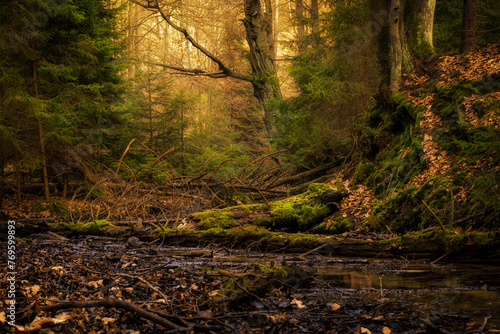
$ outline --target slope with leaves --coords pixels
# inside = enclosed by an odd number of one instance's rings
[[[346,173],[346,182],[351,188],[351,195],[342,202],[343,213],[356,227],[402,233],[436,227],[460,235],[464,232],[483,229],[496,230],[500,227],[500,212],[498,207],[500,175],[499,159],[500,143],[499,123],[500,119],[500,45],[489,45],[472,53],[464,55],[439,56],[421,63],[418,70],[406,77],[403,93],[392,96],[388,101],[378,101],[369,111],[366,121],[358,129],[358,139],[362,152],[362,158],[354,173]],[[466,237],[459,240],[462,244],[468,241]]]

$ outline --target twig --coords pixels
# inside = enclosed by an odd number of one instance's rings
[[[233,279],[233,282],[244,292],[250,296],[255,298],[261,302],[269,311],[272,311],[271,307],[259,297],[256,295],[252,293],[239,284],[236,280]]]
[[[322,249],[322,248],[326,247],[327,244],[325,243],[321,245],[300,255],[297,257],[304,260],[306,260],[305,257],[306,256],[312,253]]]
[[[438,217],[434,212],[427,204],[425,201],[426,200],[422,200],[423,203],[429,210],[438,221],[441,226],[444,232],[445,230],[446,232],[446,229],[439,218]]]
[[[485,328],[488,321],[491,317],[491,316],[492,315],[488,314],[484,316],[484,320],[483,324],[479,329],[479,333],[483,333],[484,328]]]
[[[441,256],[430,263],[432,265],[438,262],[442,259],[449,255],[450,254],[452,253],[449,251],[447,252]]]
[[[168,298],[164,293],[157,288],[155,287],[149,282],[143,278],[139,276],[137,276],[121,273],[116,273],[118,274],[113,274],[113,275],[131,278],[139,280],[144,283],[152,290],[160,294],[165,301],[165,303],[167,302]]]
[[[127,153],[130,149],[134,141],[138,142],[139,144],[145,148],[145,149],[158,157],[159,157],[158,154],[153,151],[140,141],[135,138],[131,140],[124,152],[120,158],[118,163],[117,168],[114,174],[117,175],[121,165],[123,159]]]
[[[173,147],[172,149],[170,149],[165,152],[160,156],[150,165],[148,174],[146,175],[145,180],[147,180],[153,169],[159,162],[161,160],[167,155],[175,150]],[[134,177],[136,176],[141,169],[143,169],[144,168],[139,168],[135,173]]]

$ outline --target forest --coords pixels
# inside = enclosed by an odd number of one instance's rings
[[[492,0],[7,0],[0,2],[0,243],[2,247],[2,291],[8,299],[0,302],[0,328],[17,333],[491,333],[500,332],[500,127],[500,1]],[[453,285],[427,286],[436,275],[448,282],[454,276]],[[475,303],[460,303],[458,295]]]

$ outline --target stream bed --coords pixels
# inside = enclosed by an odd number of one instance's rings
[[[17,300],[20,311],[17,321],[25,326],[36,320],[32,307],[35,301],[41,305],[71,300],[80,301],[121,299],[130,302],[146,311],[155,312],[179,326],[175,332],[258,333],[500,333],[500,266],[482,261],[463,263],[442,263],[432,264],[422,260],[370,258],[336,257],[318,252],[294,253],[234,249],[213,245],[206,248],[173,247],[115,238],[86,236],[65,240],[51,240],[35,238],[30,242],[19,245],[17,267],[20,296]],[[81,311],[64,311],[70,322],[52,324],[53,332],[159,333],[165,331],[165,327],[115,308],[86,308]],[[264,275],[263,268],[272,269],[271,273],[286,268],[293,270],[294,281]],[[258,291],[252,288],[260,285],[266,289]],[[0,322],[0,332],[6,326]]]

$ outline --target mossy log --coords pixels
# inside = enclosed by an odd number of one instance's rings
[[[266,204],[259,204],[235,206],[223,209],[210,210],[190,215],[190,221],[195,224],[188,224],[192,228],[202,229],[205,230],[215,228],[227,229],[239,226],[252,224],[269,228],[274,230],[301,231],[307,230],[324,221],[323,220],[339,210],[337,205],[348,193],[342,184],[337,184],[333,185],[316,183],[310,185],[307,191],[299,195]]]

